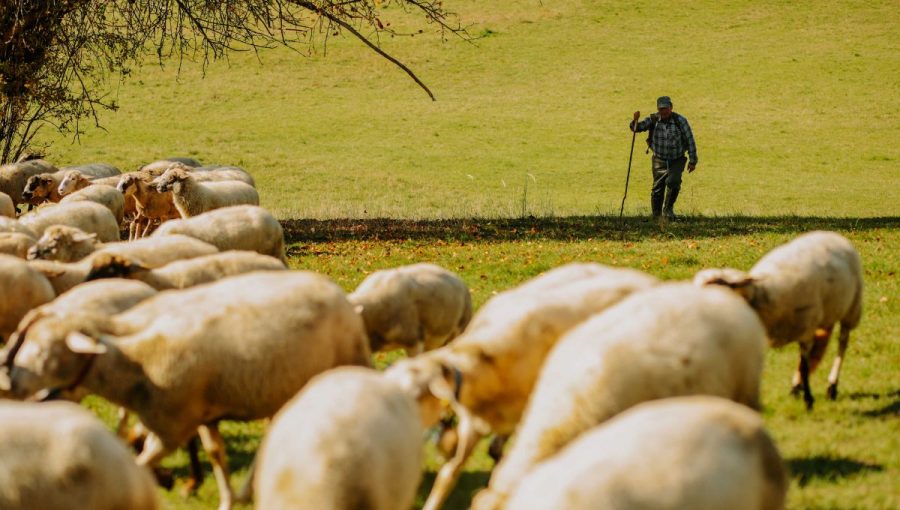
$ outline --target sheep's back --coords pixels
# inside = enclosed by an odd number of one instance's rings
[[[751,410],[722,399],[707,397],[684,397],[642,404],[603,425],[586,432],[556,455],[539,465],[526,476],[505,508],[512,510],[562,508],[581,510],[600,507],[612,510],[671,510],[689,508],[699,510],[773,510],[783,508],[787,484],[786,473],[774,443],[765,431],[761,418]]]
[[[312,273],[275,271],[250,273],[179,291],[162,292],[115,318],[116,322],[132,329],[131,340],[135,349],[141,349],[140,343],[166,339],[166,354],[145,366],[148,376],[160,386],[177,388],[182,381],[203,379],[208,387],[216,389],[209,402],[214,408],[227,409],[226,415],[236,419],[253,419],[270,416],[302,387],[311,376],[338,365],[369,365],[369,352],[362,322],[338,286],[323,276]]]

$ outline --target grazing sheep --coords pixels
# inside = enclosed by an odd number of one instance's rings
[[[64,324],[31,325],[6,382],[14,396],[35,395],[43,389],[82,387],[136,413],[150,432],[137,463],[151,467],[198,432],[212,462],[221,497],[220,510],[231,508],[232,497],[223,442],[216,425],[221,419],[251,420],[271,417],[315,374],[339,365],[368,365],[370,355],[362,322],[339,287],[324,276],[308,272],[254,272],[183,290],[162,292],[121,314],[110,316],[98,315]]]
[[[124,195],[112,186],[99,184],[95,184],[81,189],[69,194],[62,198],[61,203],[65,203],[81,201],[90,201],[101,205],[109,209],[113,213],[118,225],[122,223],[125,211],[125,200]]]
[[[19,322],[31,309],[53,300],[56,295],[49,281],[39,272],[31,268],[28,263],[19,258],[4,254],[0,254],[0,289],[4,289],[0,295],[0,343],[5,342],[16,329]]]
[[[26,234],[15,232],[0,232],[0,253],[14,256],[22,259],[26,259],[28,250],[35,244],[34,238]]]
[[[238,205],[259,205],[259,195],[254,187],[242,181],[220,181],[200,182],[196,180],[186,166],[176,164],[154,181],[159,192],[172,191],[174,203],[182,218],[188,218],[199,215],[205,212],[224,207]]]
[[[146,164],[139,168],[138,172],[145,172],[155,177],[162,175],[167,169],[175,163],[179,163],[185,166],[193,168],[201,167],[201,163],[193,158],[181,157],[172,157],[165,159],[156,161]]]
[[[190,236],[218,247],[220,251],[235,250],[254,251],[277,258],[286,263],[284,251],[284,236],[282,227],[270,212],[260,207],[247,205],[226,207],[205,213],[199,216],[185,219],[165,221],[151,236],[155,238],[176,234],[180,234]]]
[[[119,241],[120,235],[118,223],[113,213],[109,208],[90,201],[77,201],[57,204],[28,213],[19,218],[19,223],[28,228],[39,238],[48,227],[55,225],[65,225],[79,228],[85,232],[96,234],[99,240],[103,242]]]
[[[15,207],[12,200],[9,195],[3,192],[0,192],[0,217],[15,218],[17,215]]]
[[[58,187],[64,176],[64,172],[61,170],[53,173],[46,173],[30,176],[26,181],[22,194],[23,202],[27,203],[31,206],[37,206],[45,202],[59,202],[62,197],[58,191]]]
[[[784,506],[788,485],[787,474],[781,458],[759,415],[746,407],[716,397],[682,397],[644,403],[583,434],[554,456],[541,463],[526,476],[506,506],[505,510],[546,510],[551,509],[584,510],[600,508],[607,510],[782,510]]]
[[[763,325],[750,307],[733,293],[715,288],[699,288],[686,283],[663,285],[634,294],[568,332],[547,357],[521,423],[516,432],[516,441],[492,474],[488,489],[482,491],[473,503],[473,510],[498,509],[528,471],[535,465],[553,454],[583,432],[635,405],[648,400],[698,394],[720,396],[755,408],[759,407],[759,386],[766,345]]]
[[[851,332],[859,323],[862,312],[863,275],[859,254],[848,240],[837,233],[819,231],[808,233],[774,249],[761,258],[747,273],[732,269],[712,269],[699,272],[693,281],[699,285],[723,285],[737,292],[756,310],[766,327],[771,345],[776,348],[796,341],[800,347],[800,362],[793,378],[792,392],[797,394],[802,391],[807,408],[812,409],[814,400],[810,391],[809,376],[822,360],[835,324],[840,323],[838,352],[828,378],[829,384],[827,392],[830,399],[836,399],[840,372]]]
[[[332,510],[398,510],[412,508],[421,476],[422,462],[421,426],[415,402],[402,390],[374,370],[354,367],[346,367],[330,370],[313,378],[301,392],[278,413],[260,448],[254,491],[257,496],[256,509]]]
[[[89,256],[104,253],[126,256],[147,267],[154,268],[179,260],[218,253],[216,247],[191,237],[182,235],[174,235],[128,242],[99,243],[95,234],[88,234],[76,228],[58,225],[48,228],[29,252],[29,259],[43,259],[64,262],[76,262]]]
[[[401,382],[419,401],[424,426],[429,427],[435,423],[447,404],[460,420],[457,429],[458,440],[455,455],[441,468],[424,509],[437,510],[451,491],[462,467],[478,440],[492,431],[503,438],[514,431],[528,400],[545,357],[561,336],[573,327],[636,291],[657,285],[656,279],[639,271],[606,267],[598,264],[569,264],[550,271],[518,287],[495,296],[481,308],[461,335],[445,346],[413,358],[399,361],[387,371],[389,376]]]
[[[132,455],[120,441],[108,432],[104,424],[78,405],[66,402],[42,403],[0,402],[0,508],[14,509],[67,510],[74,508],[97,510],[155,510],[159,507],[155,485],[149,471],[135,464]]]
[[[4,193],[9,196],[13,203],[14,207],[24,202],[22,195],[27,179],[32,176],[44,173],[55,173],[58,169],[54,166],[45,160],[39,159],[37,160],[29,160],[0,166],[0,192]]]
[[[84,282],[91,269],[91,261],[89,257],[76,263],[65,263],[49,260],[28,260],[27,263],[29,267],[41,274],[46,278],[57,295],[61,294]]]
[[[126,256],[110,253],[103,253],[93,258],[92,268],[86,279],[88,281],[105,278],[125,278],[141,281],[158,290],[181,289],[215,281],[230,276],[261,270],[286,270],[284,263],[276,258],[248,251],[228,251],[174,262],[155,269],[148,268]]]
[[[357,308],[363,318],[373,351],[403,348],[410,354],[417,354],[440,347],[460,334],[465,328],[472,316],[471,296],[468,287],[457,275],[434,264],[422,263],[373,272],[347,297]]]

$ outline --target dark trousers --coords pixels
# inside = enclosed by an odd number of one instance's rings
[[[681,187],[682,176],[687,160],[685,156],[670,160],[658,158],[655,154],[652,158],[652,165],[653,183],[651,193],[651,205],[653,216],[659,216],[664,213],[668,216],[674,216],[673,208]]]

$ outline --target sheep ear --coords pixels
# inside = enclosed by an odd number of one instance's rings
[[[740,278],[719,278],[713,281],[713,283],[726,286],[735,289],[739,289],[744,288],[754,283],[755,279],[751,276],[747,275]]]
[[[74,235],[72,239],[77,242],[88,241],[94,241],[97,237],[97,233],[79,233]]]
[[[460,372],[454,368],[449,367],[441,363],[441,373],[439,377],[434,377],[429,381],[428,386],[429,391],[439,400],[455,404],[458,398],[458,390],[462,383]]]
[[[107,352],[107,348],[97,340],[80,332],[73,332],[66,336],[66,345],[72,352],[80,354],[103,354]]]

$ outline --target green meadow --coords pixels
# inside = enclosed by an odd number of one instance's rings
[[[100,114],[102,129],[85,125],[79,144],[44,130],[50,160],[62,165],[104,160],[129,170],[153,159],[177,155],[242,166],[255,176],[263,203],[284,222],[292,268],[324,272],[350,291],[372,270],[428,260],[458,272],[470,285],[476,305],[544,270],[575,260],[638,268],[666,279],[686,279],[705,266],[748,268],[765,252],[807,230],[828,229],[846,234],[863,256],[866,284],[864,317],[852,336],[836,402],[824,397],[831,350],[812,381],[817,406],[811,413],[787,394],[798,357],[795,345],[769,353],[763,383],[764,417],[792,474],[789,509],[900,509],[900,188],[900,121],[895,104],[900,96],[900,13],[894,1],[798,2],[703,1],[658,3],[513,0],[500,2],[446,1],[470,28],[471,41],[426,34],[382,39],[384,48],[412,67],[437,95],[434,103],[404,74],[352,39],[331,36],[309,54],[280,50],[235,54],[204,69],[197,61],[148,63],[108,89],[121,109]],[[619,218],[632,138],[626,126],[634,110],[649,113],[664,93],[691,122],[699,149],[698,171],[686,176],[677,208],[684,220],[662,228],[647,221],[650,172],[642,134],[637,137],[623,222]],[[236,485],[240,484],[263,432],[261,423],[223,425]],[[492,464],[481,445],[446,508],[462,510],[488,477]],[[195,497],[160,490],[167,509],[215,508],[218,499],[211,473]],[[420,28],[409,17],[387,3],[384,17],[408,33]],[[419,504],[424,501],[440,460],[430,449]],[[180,476],[187,474],[187,457],[179,452],[164,463]],[[88,403],[111,421],[111,407],[95,399]],[[381,366],[399,354],[376,355]]]

